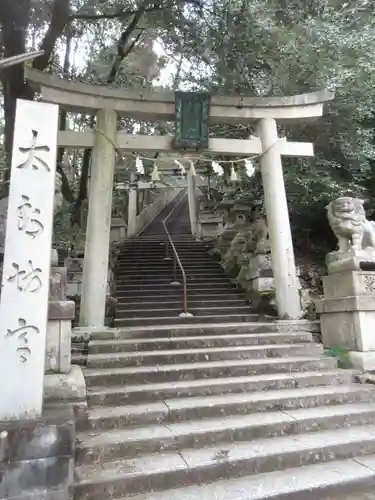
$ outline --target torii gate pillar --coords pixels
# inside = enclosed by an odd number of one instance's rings
[[[91,174],[89,194],[89,204],[83,272],[83,279],[80,312],[80,325],[99,328],[104,326],[106,301],[108,266],[109,254],[110,227],[112,204],[112,195],[115,161],[115,149],[117,116],[115,111],[110,109],[100,109],[97,114],[97,128],[92,156]]]
[[[297,319],[301,317],[301,304],[294,255],[288,208],[281,160],[280,147],[278,139],[276,120],[272,118],[262,118],[257,125],[257,133],[262,144],[261,171],[264,193],[264,200],[270,237],[272,261],[275,284],[275,289],[278,314],[280,319]]]

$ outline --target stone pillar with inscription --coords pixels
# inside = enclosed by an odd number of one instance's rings
[[[331,202],[327,207],[329,223],[338,240],[339,247],[337,251],[327,254],[326,261],[328,276],[323,277],[324,299],[316,303],[316,310],[320,314],[323,345],[327,348],[341,348],[349,350],[349,357],[354,367],[365,370],[375,370],[375,224],[366,219],[362,200],[347,197],[343,197]]]
[[[58,118],[58,106],[45,103],[17,100],[6,234],[0,310],[0,380],[0,420],[15,419],[30,419],[39,417],[42,413],[48,304],[52,235]]]

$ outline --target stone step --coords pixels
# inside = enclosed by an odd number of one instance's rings
[[[163,297],[171,295],[175,296],[178,289],[182,296],[184,286],[172,285],[167,287],[166,286],[153,289],[155,288],[144,287],[141,289],[134,287],[126,288],[120,291],[116,289],[116,294],[118,298],[122,298],[130,296],[133,297],[140,297],[144,296],[149,297],[155,297],[156,301],[158,296]],[[236,287],[231,285],[224,287],[206,288],[188,287],[188,297],[208,297],[214,295],[216,296],[221,295],[227,296],[229,294],[236,296],[240,295],[243,296],[244,292]]]
[[[179,307],[171,308],[172,307],[162,308],[155,308],[149,305],[150,309],[141,308],[135,309],[124,309],[120,307],[116,307],[116,319],[127,318],[146,318],[153,317],[151,318],[173,316],[178,317],[183,311],[183,307],[180,305]],[[194,317],[199,316],[199,317],[206,316],[224,315],[243,314],[252,313],[256,314],[256,310],[251,310],[250,305],[244,305],[242,301],[242,305],[231,305],[219,307],[195,307],[190,304],[189,311]]]
[[[232,314],[223,316],[219,315],[195,316],[188,317],[172,316],[145,317],[123,318],[115,318],[114,323],[114,327],[148,326],[153,325],[173,325],[177,328],[182,324],[187,324],[189,325],[194,324],[222,322],[248,322],[260,320],[259,314]]]
[[[167,262],[173,260],[174,255],[171,251],[167,256],[165,252],[155,253],[145,253],[140,250],[132,254],[131,254],[118,258],[117,263],[120,265],[126,265],[130,263],[136,264],[138,263],[147,262],[150,264],[156,264],[160,262]],[[197,263],[209,263],[216,262],[208,255],[203,253],[199,253],[192,251],[188,251],[184,252],[178,252],[179,260],[196,264]]]
[[[172,281],[175,281],[173,275],[165,275],[157,278],[143,274],[139,276],[131,279],[116,279],[116,289],[120,290],[129,286],[135,287],[167,285],[171,284]],[[213,286],[220,285],[225,285],[231,283],[230,279],[223,275],[218,275],[209,277],[205,276],[191,275],[186,275],[188,285],[194,286],[196,284],[200,285],[209,283]],[[182,285],[182,278],[176,275],[177,280]]]
[[[147,261],[151,263],[160,260],[162,260],[166,257],[172,257],[175,255],[171,250],[167,255],[164,249],[156,251],[145,251],[141,249],[137,249],[139,250],[125,254],[119,256],[117,262],[122,263],[132,261],[134,262]],[[200,260],[206,260],[213,261],[212,257],[205,252],[198,250],[193,250],[187,249],[182,251],[178,250],[177,253],[180,259],[187,259],[191,261]]]
[[[115,310],[119,313],[129,310],[138,309],[136,310],[163,309],[177,309],[181,312],[183,302],[183,298],[181,296],[180,300],[176,300],[176,297],[168,297],[161,301],[133,301],[133,297],[126,300],[119,300]],[[241,307],[245,305],[244,299],[238,298],[239,299],[231,297],[223,300],[189,300],[188,303],[194,314],[193,309],[197,307],[205,308],[207,309],[214,306],[223,307],[226,305],[232,307]]]
[[[295,389],[350,384],[355,380],[350,371],[336,370],[331,371],[278,373],[250,376],[244,376],[213,378],[193,380],[182,380],[172,383],[168,382],[144,384],[130,384],[107,387],[88,387],[88,400],[91,405],[130,405],[142,403],[159,402],[163,411],[167,408],[160,401],[176,398],[215,396],[247,392],[274,391],[275,407],[277,409],[279,394],[277,390]],[[116,418],[116,410],[110,409],[110,417]],[[329,388],[328,397],[323,401],[328,401],[333,392]],[[115,424],[110,420],[110,427]],[[359,386],[355,386],[355,392]],[[347,398],[347,390],[344,390]],[[306,398],[306,392],[302,393]],[[312,397],[316,397],[315,391]],[[338,402],[342,401],[339,396]],[[101,417],[104,423],[105,418]],[[320,394],[320,398],[324,397]]]
[[[157,272],[164,272],[173,268],[173,261],[162,261],[157,263],[153,264],[140,263],[136,265],[132,264],[126,265],[118,265],[116,268],[117,274],[122,275],[130,273],[131,274],[142,272],[148,272],[146,273]],[[184,266],[185,272],[204,271],[219,271],[224,272],[219,264],[211,263],[197,265],[191,264]],[[179,268],[177,266],[177,271],[180,272]]]
[[[116,283],[116,290],[121,291],[125,291],[134,289],[141,288],[152,290],[164,289],[166,285],[170,286],[170,280],[168,279],[160,279],[158,280],[152,280],[149,282],[145,279],[143,283],[141,280],[136,283]],[[214,292],[216,287],[220,288],[229,287],[235,288],[235,285],[231,285],[231,282],[229,278],[224,278],[220,277],[220,278],[208,280],[199,280],[195,279],[190,281],[188,277],[188,285],[194,289],[198,289],[202,287],[204,289],[210,289]],[[172,285],[171,286],[177,288],[179,285],[182,289],[182,281],[180,284]]]
[[[189,336],[181,337],[151,338],[140,338],[117,340],[92,340],[89,344],[89,350],[90,354],[125,352],[144,351],[152,350],[156,352],[165,349],[175,350],[182,349],[239,346],[251,345],[252,346],[267,346],[271,344],[286,344],[290,345],[304,343],[309,343],[313,340],[310,332],[304,332],[302,333],[272,333],[250,334],[234,334]]]
[[[298,439],[290,436],[276,437],[269,439],[259,439],[254,441],[237,443],[228,443],[224,446],[216,446],[158,454],[150,454],[128,460],[115,461],[101,463],[100,469],[96,464],[84,465],[76,468],[75,499],[103,500],[108,498],[180,487],[192,484],[205,484],[220,479],[271,472],[300,466],[375,453],[375,425],[352,428],[349,433],[346,428],[342,429],[299,434]]]
[[[144,278],[153,279],[159,279],[164,276],[173,276],[173,270],[171,265],[168,269],[159,269],[154,270],[148,269],[149,270],[141,269],[136,271],[132,270],[131,271],[127,270],[125,271],[119,270],[116,274],[116,282],[126,281],[134,279]],[[214,278],[226,276],[223,270],[219,268],[217,269],[212,269],[202,268],[193,270],[191,269],[184,269],[186,274],[191,277],[195,276],[201,278],[207,278],[212,277]],[[178,266],[176,268],[176,275],[182,276],[182,272]]]
[[[141,270],[145,270],[148,272],[156,271],[154,272],[162,272],[173,267],[173,261],[166,261],[162,261],[154,264],[150,263],[140,263],[137,265],[123,265],[117,264],[117,271],[121,273],[133,273],[138,272]],[[203,265],[199,265],[191,264],[185,268],[185,271],[206,271],[204,270],[213,271],[223,271],[223,270],[219,263],[212,262]]]
[[[117,300],[119,305],[124,306],[130,304],[154,304],[157,308],[160,301],[161,303],[165,302],[172,303],[173,300],[180,304],[183,300],[183,296],[179,297],[169,295],[160,294],[154,295],[143,295],[139,296],[135,295],[129,296],[117,295]],[[213,293],[208,295],[202,294],[193,294],[188,298],[189,304],[200,303],[215,303],[237,301],[241,301],[243,305],[245,300],[244,293],[234,291],[233,293],[222,294],[218,293],[218,294]]]
[[[136,275],[136,276],[144,274],[148,276],[155,276],[155,278],[158,278],[160,274],[164,273],[173,272],[173,261],[163,261],[162,265],[155,265],[152,267],[147,267],[140,265],[137,267],[117,267],[115,271],[116,276],[123,276]],[[217,266],[216,267],[212,266],[205,265],[197,266],[188,265],[184,267],[185,273],[203,275],[201,274],[225,275],[224,271],[221,267]],[[181,273],[180,267],[176,263],[176,272]]]
[[[209,335],[244,334],[275,333],[295,333],[316,332],[320,332],[320,323],[306,320],[294,321],[266,321],[258,319],[258,321],[248,322],[240,322],[226,323],[218,322],[194,324],[164,325],[138,326],[133,326],[125,328],[105,328],[102,330],[97,329],[91,332],[91,338],[94,340],[113,340],[128,339],[136,337],[150,338],[170,337],[172,338],[201,335]],[[73,338],[80,335],[80,328],[73,329]]]
[[[185,380],[193,380],[205,378],[266,374],[285,372],[308,371],[323,371],[336,367],[337,362],[335,358],[328,358],[296,356],[284,359],[275,358],[261,359],[250,359],[219,361],[165,365],[99,369],[85,369],[84,373],[87,386],[131,384]]]
[[[213,361],[234,359],[273,358],[303,356],[316,356],[323,355],[323,348],[321,344],[306,343],[304,344],[286,344],[258,346],[213,347],[211,348],[207,347],[200,349],[195,348],[191,349],[167,350],[146,351],[138,352],[114,352],[98,354],[92,354],[89,352],[86,365],[89,368],[103,368],[133,366],[160,364],[170,364]]]
[[[157,275],[149,273],[143,271],[139,273],[130,275],[125,275],[118,273],[116,277],[116,285],[135,283],[142,282],[153,282],[157,283],[162,281],[167,280],[168,282],[173,281],[174,275],[180,282],[182,279],[182,274],[181,272],[174,274],[172,270],[166,272],[164,271]],[[209,281],[211,282],[219,280],[228,280],[227,276],[223,272],[219,270],[211,273],[204,271],[198,273],[186,272],[186,276],[188,281]]]
[[[172,257],[168,259],[163,258],[165,257],[151,258],[133,256],[135,257],[124,260],[119,260],[118,263],[119,267],[123,266],[124,267],[129,268],[133,265],[134,267],[146,265],[146,261],[150,267],[154,266],[163,265],[167,265],[168,263],[172,263]],[[212,264],[215,262],[210,256],[197,258],[193,256],[186,255],[188,256],[180,256],[180,260],[184,266],[204,266]]]
[[[119,259],[125,259],[134,256],[147,256],[160,255],[164,256],[166,254],[164,245],[156,245],[148,246],[144,245],[140,245],[137,247],[131,248],[124,251],[120,252]],[[206,253],[210,250],[205,248],[195,246],[183,245],[175,245],[176,250],[178,254],[190,254],[195,255],[210,256]],[[172,255],[172,250],[170,247],[169,251],[169,255]]]
[[[373,386],[368,386],[352,384],[344,385],[316,386],[293,389],[254,391],[247,393],[234,393],[166,399],[165,401],[158,401],[136,404],[109,407],[92,408],[92,412],[97,411],[96,417],[103,419],[102,426],[109,426],[109,419],[114,427],[126,426],[157,424],[164,422],[180,422],[197,419],[218,418],[226,418],[230,415],[243,415],[251,413],[261,413],[269,411],[274,411],[303,408],[310,408],[319,406],[369,402],[373,403],[375,397]],[[91,406],[91,397],[89,401]]]
[[[143,427],[121,428],[124,422],[118,421],[115,428],[98,433],[96,429],[91,431],[78,434],[78,445],[76,449],[76,459],[78,464],[89,463],[94,463],[124,458],[132,458],[142,454],[172,451],[178,452],[191,448],[199,448],[222,444],[224,448],[227,443],[255,440],[261,438],[270,438],[275,436],[290,435],[333,429],[348,428],[363,425],[375,424],[375,404],[363,403],[361,404],[335,405],[304,409],[270,412],[263,413],[261,418],[256,414],[228,416],[224,419],[220,418],[190,421],[178,423],[150,425]]]
[[[373,494],[365,494],[375,490],[375,455],[360,456],[351,459],[337,460],[278,471],[224,480],[218,480],[213,484],[187,486],[176,489],[132,496],[130,500],[214,500],[265,500],[349,500],[347,495],[353,494],[350,500],[368,500],[373,499]]]
[[[129,251],[133,248],[141,248],[152,249],[165,248],[166,245],[170,243],[165,239],[158,241],[153,240],[148,243],[144,240],[134,241],[134,244],[129,245],[125,245],[121,247],[120,252]],[[177,239],[174,243],[175,247],[179,249],[188,249],[192,248],[194,249],[203,251],[212,248],[212,244],[204,244],[201,242],[197,242],[193,240],[187,241],[177,241]]]

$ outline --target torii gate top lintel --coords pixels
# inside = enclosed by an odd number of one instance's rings
[[[43,101],[58,104],[64,109],[79,112],[92,111],[109,108],[114,110],[121,115],[141,120],[173,120],[175,113],[175,97],[173,92],[164,92],[144,90],[125,90],[67,80],[54,75],[27,68],[25,68],[25,77],[34,88],[42,94]],[[334,93],[327,90],[322,90],[318,92],[284,97],[267,97],[215,96],[211,97],[210,116],[210,123],[248,123],[264,118],[274,118],[279,121],[304,121],[322,116],[324,103],[330,101],[334,98]]]

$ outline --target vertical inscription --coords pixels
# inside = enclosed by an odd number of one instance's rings
[[[51,255],[58,118],[58,106],[46,103],[17,100],[8,205],[8,215],[6,227],[5,247],[0,308],[0,378],[7,382],[0,385],[0,420],[37,418],[41,415],[43,402],[43,388],[48,311],[49,278]]]

